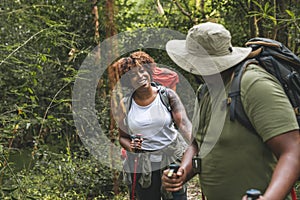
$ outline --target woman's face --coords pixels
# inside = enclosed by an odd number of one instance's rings
[[[150,86],[151,82],[151,78],[149,73],[148,72],[143,66],[138,66],[140,67],[135,67],[133,68],[128,72],[129,74],[131,84],[135,90],[136,89],[141,87],[145,87]]]

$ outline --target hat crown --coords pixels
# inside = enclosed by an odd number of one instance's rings
[[[197,25],[194,26],[190,29],[186,38],[186,47],[188,52],[194,55],[200,54],[199,53],[199,49],[204,49],[209,55],[222,56],[226,55],[231,53],[231,35],[230,33],[223,25],[209,22]]]
[[[245,59],[251,52],[252,48],[246,47],[232,47],[231,42],[231,35],[229,31],[222,26],[224,25],[208,22],[193,26],[189,31],[186,37],[186,40],[170,40],[166,45],[166,49],[168,54],[171,58],[178,66],[187,71],[194,74],[205,76],[211,75],[215,74],[220,73],[234,66]]]

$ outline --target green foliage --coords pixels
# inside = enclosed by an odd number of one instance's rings
[[[71,91],[73,82],[78,69],[87,53],[94,47],[93,29],[88,25],[93,23],[93,17],[90,12],[91,4],[90,0],[66,1],[62,0],[56,1],[1,1],[0,22],[1,29],[0,36],[1,40],[0,47],[0,87],[2,103],[0,107],[0,143],[1,147],[0,170],[0,186],[3,197],[9,196],[19,199],[32,195],[36,198],[41,196],[45,198],[53,193],[50,189],[61,187],[59,189],[66,190],[65,195],[72,195],[83,196],[87,191],[66,191],[72,189],[63,188],[65,183],[53,168],[59,161],[65,173],[75,166],[88,167],[81,165],[85,162],[74,159],[75,164],[63,161],[67,137],[71,143],[79,142],[73,122],[71,106]],[[34,160],[29,163],[22,173],[15,174],[15,170],[23,166],[17,166],[19,158],[11,154],[16,150],[22,152],[26,149],[31,148],[33,152],[38,151],[45,145],[55,145],[57,149],[62,149],[61,155],[51,156],[52,162],[47,166],[41,162],[37,162],[38,166],[33,165]],[[39,190],[35,185],[39,184],[45,188]],[[53,195],[61,193],[58,188]],[[42,183],[45,177],[50,181]],[[107,170],[104,176],[111,174]],[[74,180],[69,180],[69,184]],[[69,177],[73,176],[69,173]]]
[[[121,21],[123,23],[115,23],[118,27],[119,32],[123,31],[127,31],[134,30],[138,28],[147,27],[165,27],[176,30],[181,31],[185,31],[194,24],[193,18],[199,17],[199,13],[196,13],[190,10],[189,7],[195,1],[186,1],[180,2],[180,5],[186,9],[191,16],[183,16],[181,11],[179,10],[174,1],[160,1],[160,7],[158,4],[159,1],[153,1],[145,0],[141,1],[129,0],[121,0],[116,2],[116,6],[118,7],[118,11],[116,17],[116,22]]]
[[[0,49],[1,53],[0,58],[0,89],[3,102],[0,108],[1,132],[3,132],[2,139],[7,140],[11,139],[15,141],[10,144],[16,147],[23,143],[25,135],[27,140],[31,140],[32,144],[42,142],[43,137],[49,134],[63,134],[64,131],[73,129],[71,113],[71,85],[77,72],[76,68],[81,64],[82,60],[77,59],[88,50],[93,43],[92,30],[86,29],[86,23],[81,23],[83,20],[87,22],[92,21],[89,11],[90,1],[83,1],[75,3],[70,3],[66,1],[39,1],[27,3],[18,1],[12,1],[11,3],[2,5],[3,10],[0,13],[1,18],[7,20],[1,20],[1,39],[6,42],[1,42]],[[69,55],[70,49],[76,49],[73,54]]]
[[[61,153],[57,154],[49,151],[43,150],[38,151],[35,155],[34,166],[30,169],[17,172],[13,174],[8,174],[5,179],[1,188],[0,195],[1,199],[59,199],[112,199],[114,196],[113,191],[112,170],[105,166],[102,166],[99,161],[91,156],[83,149],[79,147],[78,151],[71,155]],[[121,184],[119,189],[125,191],[126,187]]]
[[[105,40],[109,35],[107,7],[107,1],[97,1],[99,20],[100,41],[95,38],[95,29],[91,0],[29,0],[5,0],[0,2],[0,94],[1,98],[0,115],[0,199],[113,199],[122,199],[122,194],[114,196],[112,192],[112,176],[114,172],[101,164],[87,153],[82,154],[83,150],[73,122],[71,98],[73,84],[79,69],[87,54],[94,48],[97,43]],[[281,29],[289,39],[282,41],[296,53],[300,54],[299,26],[300,12],[299,5],[292,2],[283,2],[279,5],[263,0],[216,0],[212,1],[186,0],[176,0],[172,1],[162,0],[115,0],[114,15],[113,21],[118,33],[129,31],[144,27],[169,28],[186,34],[189,28],[202,21],[214,21],[224,24],[232,33],[232,44],[241,46],[252,36],[255,30],[262,36],[276,36]],[[117,143],[117,130],[110,130],[110,85],[107,74],[104,74],[96,95],[96,105],[97,115],[103,131],[113,142]],[[174,64],[163,50],[147,49],[157,62],[174,68],[186,77],[191,83],[194,89],[198,87],[194,76],[183,71]],[[34,159],[27,156],[24,163],[20,164],[21,157],[16,152],[21,154],[27,151],[33,152]],[[253,24],[256,19],[258,24]],[[121,186],[122,192],[125,187]]]

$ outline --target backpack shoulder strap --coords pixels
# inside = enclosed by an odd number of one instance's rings
[[[207,91],[208,91],[207,85],[208,84],[205,83],[201,84],[197,90],[197,94],[198,102],[200,102],[200,101],[204,96]]]
[[[171,109],[169,97],[168,91],[166,87],[159,84],[155,82],[151,82],[151,85],[157,88],[160,96],[160,98],[163,104],[168,110],[170,113],[172,109]],[[131,93],[123,98],[123,102],[125,106],[125,111],[126,117],[131,107],[132,103],[133,93]]]
[[[171,111],[172,111],[170,103],[168,91],[166,87],[154,82],[151,82],[151,85],[158,88],[158,92],[160,96],[160,98],[163,104],[171,114],[172,117],[172,115]],[[128,113],[130,109],[132,104],[133,94],[134,93],[130,93],[130,94],[124,97],[123,96],[123,101],[125,109],[125,116],[123,120],[124,125],[127,127],[127,132],[130,136],[131,135],[130,130],[128,126]]]
[[[160,98],[163,104],[167,109],[170,113],[172,110],[170,103],[168,91],[166,87],[155,82],[153,82],[150,84],[158,89],[158,92],[160,96]]]
[[[169,96],[169,95],[166,87],[159,84],[155,82],[151,82],[151,85],[155,87],[157,87],[160,98],[163,104],[167,109],[170,113],[172,110],[170,103]],[[131,107],[132,103],[133,93],[131,93],[123,98],[123,102],[125,107],[125,112],[124,125],[128,127],[128,113]],[[129,127],[128,129],[128,133],[130,133],[129,131]]]
[[[230,88],[228,95],[227,103],[230,107],[229,108],[230,116],[230,120],[233,121],[236,119],[244,126],[249,129],[253,131],[255,131],[255,130],[247,116],[244,109],[242,104],[240,92],[241,92],[241,80],[244,73],[246,69],[249,64],[258,64],[258,62],[254,59],[249,59],[239,64],[234,71],[234,73]]]
[[[131,93],[129,94],[124,97],[123,96],[123,101],[125,108],[125,114],[127,115],[131,107],[133,95],[133,93]]]

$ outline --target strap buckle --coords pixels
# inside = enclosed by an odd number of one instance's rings
[[[295,107],[294,110],[296,115],[300,115],[300,112],[299,107]]]

